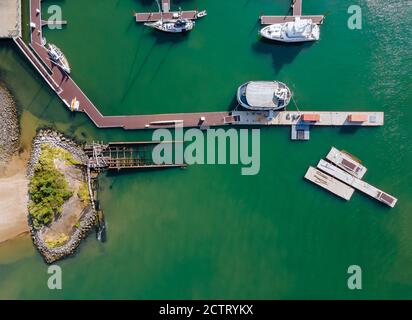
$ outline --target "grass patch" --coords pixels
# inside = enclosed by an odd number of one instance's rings
[[[80,199],[85,205],[90,203],[90,198],[89,191],[87,183],[83,182],[82,182],[79,187],[77,194]]]
[[[69,239],[69,236],[68,236],[64,234],[60,234],[60,235],[57,239],[51,240],[45,240],[46,245],[50,248],[55,248],[61,246],[66,243]]]

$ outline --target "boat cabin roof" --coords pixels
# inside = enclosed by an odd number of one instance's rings
[[[276,107],[278,103],[277,98],[274,94],[279,87],[278,83],[273,81],[254,81],[256,82],[251,82],[247,84],[246,91],[246,98],[249,105],[255,107],[266,107],[270,108],[272,107]]]

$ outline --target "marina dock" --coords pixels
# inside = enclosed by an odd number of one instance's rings
[[[308,180],[312,182],[334,194],[346,200],[350,200],[354,192],[354,189],[334,178],[317,169],[310,166],[307,171],[304,177]]]
[[[363,181],[339,168],[333,164],[321,159],[316,167],[321,170],[327,174],[364,193],[393,208],[397,202],[396,198],[369,184]]]
[[[278,23],[282,23],[286,22],[295,21],[296,16],[298,16],[302,18],[311,19],[314,23],[318,24],[322,24],[324,20],[324,16],[322,15],[308,15],[302,16],[302,0],[292,0],[292,16],[274,16],[264,15],[260,16],[260,20],[262,25],[266,25]]]
[[[305,127],[304,137],[309,137],[309,128],[313,126],[382,126],[384,122],[384,112],[342,112],[320,111],[282,111],[270,112],[262,111],[258,112],[237,110],[233,111],[165,114],[118,116],[103,116],[99,110],[68,74],[51,62],[42,35],[41,0],[30,0],[30,47],[26,45],[20,37],[15,37],[14,41],[19,49],[39,73],[50,87],[59,97],[70,111],[71,100],[76,99],[79,103],[79,111],[86,113],[96,126],[100,128],[122,128],[127,130],[144,129],[172,128],[177,125],[184,127],[204,128],[226,126],[259,126],[296,125],[300,128]],[[163,7],[167,6],[168,1],[163,1]]]
[[[162,0],[161,4],[163,15],[163,19],[167,20],[179,18],[179,17],[185,19],[195,20],[199,18],[197,10],[184,11],[178,12],[180,11],[170,11],[171,5],[171,0]],[[160,12],[145,12],[141,13],[134,13],[136,22],[154,22],[160,20],[161,16]]]

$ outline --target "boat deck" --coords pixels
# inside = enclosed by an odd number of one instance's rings
[[[333,146],[328,154],[327,153],[326,159],[333,163],[340,168],[344,170],[350,174],[360,179],[361,179],[367,171],[367,168],[365,167],[347,153],[340,151]]]
[[[354,192],[354,189],[325,173],[310,166],[307,171],[304,177],[308,180],[312,182],[334,194],[346,200],[350,200]]]
[[[315,23],[318,24],[322,24],[324,20],[324,16],[322,15],[308,15],[302,16],[302,0],[292,0],[292,7],[293,15],[291,16],[277,16],[261,15],[260,20],[262,25],[266,25],[280,23],[295,21],[296,16],[301,16],[301,18],[310,19]]]
[[[333,164],[321,159],[316,167],[324,172],[336,178],[350,186],[368,195],[389,206],[393,208],[397,202],[396,198],[369,184],[367,182],[363,181],[339,168]]]

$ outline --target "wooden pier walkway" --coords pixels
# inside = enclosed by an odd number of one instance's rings
[[[161,4],[162,8],[163,15],[163,19],[167,20],[174,19],[179,17],[185,19],[195,20],[199,18],[197,10],[183,11],[180,12],[176,11],[170,11],[171,7],[171,0],[162,0]],[[135,13],[136,22],[152,22],[157,21],[161,19],[161,14],[158,12],[144,12],[140,13]]]
[[[142,129],[170,128],[176,126],[205,128],[210,127],[234,125],[258,126],[273,125],[299,125],[322,126],[380,126],[384,124],[384,112],[342,112],[310,111],[300,112],[296,111],[262,112],[242,111],[224,112],[208,112],[188,113],[118,116],[103,116],[98,109],[78,86],[71,77],[50,61],[47,50],[44,46],[44,42],[42,37],[41,0],[30,0],[30,23],[31,27],[30,38],[30,49],[21,38],[14,38],[15,43],[22,53],[32,64],[51,88],[59,97],[69,109],[72,100],[76,98],[79,103],[79,111],[85,112],[98,128],[113,128],[117,127],[129,130]]]
[[[293,15],[291,16],[274,16],[262,15],[260,18],[261,24],[266,25],[271,24],[288,22],[293,21],[295,20],[296,16],[299,16],[303,18],[310,19],[315,23],[318,24],[322,24],[324,20],[324,16],[322,15],[308,15],[302,16],[302,0],[292,0],[292,7]]]
[[[152,156],[153,148],[157,145],[164,143],[175,143],[177,142],[143,141],[141,142],[111,142],[107,144],[101,143],[93,143],[84,147],[84,151],[89,158],[89,163],[88,168],[96,170],[111,170],[134,169],[165,168],[170,168],[185,167],[185,164],[159,164],[154,162]]]

